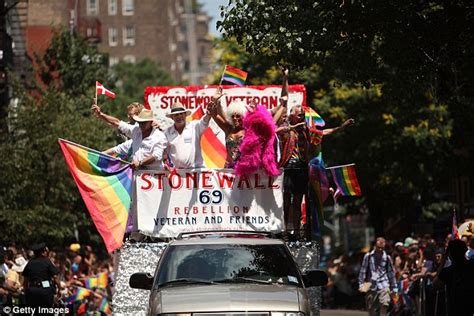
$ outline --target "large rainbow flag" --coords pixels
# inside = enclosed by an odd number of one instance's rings
[[[331,170],[332,175],[337,187],[336,191],[334,194],[334,198],[337,202],[337,196],[360,196],[362,195],[359,183],[358,182],[355,170],[355,164],[350,164],[346,165],[338,166],[327,168],[327,169]]]
[[[243,86],[245,83],[248,73],[244,71],[234,67],[227,65],[226,64],[224,71],[221,82],[224,80],[235,84],[239,86]]]
[[[214,133],[211,128],[207,128],[204,132],[201,138],[201,148],[204,161],[207,168],[224,168],[227,152],[225,146],[217,137]],[[201,118],[205,114],[202,105],[194,111],[194,113],[190,116],[191,120],[197,120]]]
[[[104,154],[94,150],[63,139],[58,140],[66,162],[95,225],[103,239],[109,253],[121,247],[126,227],[129,209],[131,203],[132,181],[132,170],[130,164],[118,159]]]

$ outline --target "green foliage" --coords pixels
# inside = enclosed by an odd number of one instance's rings
[[[356,162],[359,178],[377,234],[382,233],[384,221],[389,217],[407,216],[424,208],[441,202],[438,192],[446,192],[446,184],[452,174],[473,174],[467,156],[452,154],[456,147],[461,147],[460,153],[474,147],[474,130],[470,127],[474,118],[474,49],[472,45],[474,35],[470,27],[474,22],[472,7],[468,1],[448,2],[438,1],[418,2],[374,1],[370,2],[338,1],[277,1],[273,0],[243,1],[237,0],[222,9],[222,20],[217,23],[226,40],[235,39],[250,58],[248,62],[265,60],[270,63],[282,62],[294,69],[308,69],[297,75],[307,78],[308,95],[329,126],[339,125],[342,120],[351,117],[356,119],[356,125],[337,135],[327,137],[323,146],[327,165]]]
[[[65,93],[69,96],[74,97],[84,94],[94,96],[90,92],[95,86],[95,80],[99,81],[107,86],[108,80],[107,64],[108,62],[106,55],[100,53],[83,38],[70,35],[67,29],[63,28],[61,29],[56,29],[50,45],[43,56],[36,56],[36,62],[39,68],[39,72],[42,82],[49,88],[55,88]]]
[[[94,91],[94,75],[106,77],[107,69],[103,63],[83,63],[82,59],[73,56],[99,56],[95,49],[86,45],[83,39],[69,36],[65,31],[55,34],[51,46],[47,51],[43,66],[53,63],[54,67],[42,67],[40,73],[42,78],[50,78],[48,85],[35,91],[27,91],[16,81],[13,87],[14,101],[9,107],[5,125],[9,127],[0,133],[0,150],[6,154],[0,162],[2,173],[0,180],[0,224],[2,228],[0,244],[15,242],[24,245],[30,245],[35,242],[46,241],[52,246],[74,241],[74,225],[76,225],[82,242],[100,242],[93,224],[66,165],[58,143],[58,138],[64,138],[93,148],[104,149],[115,144],[113,132],[91,117],[90,107]],[[70,60],[65,53],[72,45],[76,50]]]
[[[112,72],[115,83],[116,81],[115,88],[112,90],[118,94],[113,104],[119,104],[120,113],[112,111],[112,113],[115,113],[119,116],[126,114],[126,105],[136,102],[144,103],[144,89],[148,86],[160,86],[177,85],[178,83],[173,80],[170,74],[163,70],[159,64],[149,59],[144,59],[134,64],[125,62],[123,61],[113,67]],[[116,105],[110,106],[117,107]]]

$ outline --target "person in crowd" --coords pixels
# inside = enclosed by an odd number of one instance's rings
[[[48,254],[49,250],[45,243],[41,243],[31,247],[34,252],[35,257],[28,262],[23,271],[24,281],[23,286],[25,290],[26,302],[27,306],[32,306],[53,307],[55,295],[58,299],[60,295],[59,271],[49,259]]]
[[[466,259],[465,254],[467,250],[466,244],[462,241],[457,239],[449,241],[445,256],[447,255],[451,260],[451,265],[445,268],[443,263],[437,277],[435,280],[435,286],[439,287],[446,286],[448,302],[448,316],[472,316],[474,313],[474,304],[471,302],[474,297],[474,261]]]
[[[391,258],[385,251],[386,240],[382,237],[378,237],[376,240],[374,249],[364,256],[359,274],[359,291],[366,291],[366,304],[369,315],[376,315],[377,310],[381,316],[387,315],[387,309],[390,303],[392,294],[396,294],[398,291],[395,275],[395,271],[392,262]]]
[[[225,135],[225,142],[227,154],[224,168],[228,168],[233,169],[240,157],[240,148],[245,132],[243,124],[243,118],[247,111],[246,104],[244,101],[238,100],[233,100],[227,107],[225,114],[223,113],[222,108],[218,103],[211,112],[212,117],[216,123],[223,131]]]
[[[200,143],[202,135],[209,126],[211,117],[210,113],[222,95],[222,89],[217,89],[211,101],[207,106],[206,114],[198,120],[187,122],[186,117],[190,115],[191,111],[184,108],[182,104],[177,102],[172,105],[170,111],[166,116],[172,119],[174,124],[165,130],[165,134],[168,144],[167,149],[171,162],[174,167],[179,169],[204,168],[205,164],[202,156]]]
[[[466,258],[469,260],[474,260],[474,236],[471,236],[469,240],[468,247],[468,249],[466,253]]]

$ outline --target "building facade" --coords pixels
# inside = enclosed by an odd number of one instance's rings
[[[92,43],[96,45],[100,51],[108,54],[110,66],[122,61],[134,63],[146,58],[156,61],[178,81],[186,81],[192,84],[200,84],[202,79],[210,70],[210,59],[212,43],[208,33],[208,24],[210,19],[205,13],[201,11],[200,6],[196,0],[63,0],[21,0],[25,18],[23,29],[25,48],[31,58],[36,53],[42,54],[47,47],[52,36],[53,27],[62,25],[70,28],[72,32],[76,32],[84,36]]]

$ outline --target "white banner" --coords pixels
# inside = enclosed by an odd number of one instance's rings
[[[273,178],[261,172],[242,178],[235,176],[232,169],[182,169],[172,173],[165,171],[145,171],[137,172],[135,182],[136,195],[137,227],[140,232],[146,235],[156,237],[175,237],[182,232],[221,230],[257,231],[279,232],[283,231],[283,175]]]
[[[154,111],[155,118],[164,117],[169,111],[172,104],[178,101],[187,109],[193,111],[200,106],[206,107],[215,93],[218,86],[159,86],[155,87],[147,87],[145,90],[145,105]],[[264,106],[268,109],[272,109],[278,106],[281,93],[281,86],[269,85],[271,86],[246,86],[242,87],[236,86],[222,86],[224,95],[221,99],[221,104],[225,109],[233,100],[241,100],[247,103],[253,102]],[[289,90],[288,109],[295,105],[301,104],[306,106],[306,91],[304,85],[290,85]]]

